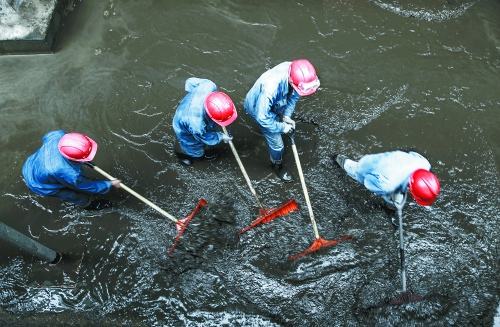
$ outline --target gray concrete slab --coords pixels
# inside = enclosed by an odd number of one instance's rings
[[[31,53],[44,53],[51,52],[55,36],[60,24],[65,0],[0,0],[0,54]]]

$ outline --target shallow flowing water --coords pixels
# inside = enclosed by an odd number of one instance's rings
[[[346,1],[83,1],[66,19],[54,55],[0,57],[1,221],[68,255],[58,266],[46,265],[2,243],[0,261],[0,322],[13,323],[18,316],[33,324],[102,323],[158,325],[315,325],[320,326],[491,325],[498,305],[499,176],[500,148],[500,2],[492,0]],[[110,212],[90,213],[30,194],[20,176],[23,160],[39,146],[41,137],[49,130],[59,129],[85,131],[101,144],[95,163],[178,217],[188,214],[199,198],[206,198],[210,204],[193,222],[172,259],[165,253],[175,234],[175,226],[124,192],[114,191],[110,196],[117,204]],[[314,238],[297,174],[295,183],[283,185],[270,173],[264,140],[241,106],[246,92],[261,73],[280,62],[300,57],[310,58],[319,71],[322,88],[314,95],[300,100],[296,110],[299,121],[296,139],[321,236],[331,239],[348,233],[356,239],[293,263],[286,258],[304,249]],[[228,147],[220,159],[186,168],[179,165],[172,149],[175,141],[171,124],[176,105],[183,96],[184,80],[191,76],[210,78],[238,104],[239,118],[230,128],[235,144],[263,201],[271,207],[294,197],[303,209],[238,237],[236,232],[256,217],[258,211]],[[442,184],[442,195],[432,208],[423,208],[411,203],[404,210],[408,288],[426,297],[425,301],[393,307],[383,304],[400,289],[398,235],[381,201],[350,179],[333,164],[329,155],[340,152],[354,157],[399,148],[416,148],[429,159]],[[286,163],[295,174],[293,156],[287,143]]]

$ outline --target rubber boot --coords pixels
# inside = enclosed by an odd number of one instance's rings
[[[335,159],[336,163],[343,169],[344,169],[344,165],[346,160],[349,159],[344,155],[340,154],[335,157]]]
[[[191,166],[193,164],[193,160],[189,158],[185,158],[183,159],[179,159],[180,163],[185,166]]]
[[[217,158],[217,155],[213,153],[207,153],[200,157],[192,157],[186,156],[183,158],[179,158],[181,164],[185,165],[186,166],[190,166],[192,165],[194,161],[200,161],[204,160],[209,161],[213,160]]]
[[[205,149],[204,153],[203,160],[208,160],[208,161],[223,157],[225,153],[226,150],[224,146],[222,145],[215,145],[217,146],[212,146]]]
[[[202,160],[205,160],[210,161],[216,159],[217,157],[218,156],[216,151],[207,151],[202,158]]]
[[[278,177],[284,182],[292,182],[293,180],[292,176],[283,165],[282,163],[272,163],[272,168]]]
[[[181,152],[177,151],[175,151],[175,153],[178,158],[180,163],[185,166],[191,166],[193,163],[194,158]]]
[[[85,210],[94,211],[96,211],[112,207],[112,202],[108,200],[102,199],[98,199],[91,201],[91,202],[88,206],[84,207]]]

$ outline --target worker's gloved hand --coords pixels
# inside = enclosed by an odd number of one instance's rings
[[[406,193],[399,191],[400,192],[395,192],[392,194],[391,195],[391,199],[393,203],[396,208],[402,208],[404,205],[406,201]]]
[[[116,188],[120,188],[121,182],[121,180],[117,179],[111,181],[112,186]]]
[[[293,126],[292,124],[284,123],[285,126],[284,127],[283,133],[287,134],[294,130]]]
[[[222,133],[222,141],[225,143],[230,143],[228,142],[232,141],[233,137],[228,135],[224,133],[223,135]]]
[[[283,116],[282,122],[283,121],[285,123],[292,125],[292,129],[295,129],[296,127],[296,122],[294,120],[287,116]]]

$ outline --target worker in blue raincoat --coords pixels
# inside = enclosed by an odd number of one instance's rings
[[[343,155],[338,155],[335,159],[339,166],[345,170],[349,176],[365,186],[368,190],[380,196],[388,203],[401,210],[405,203],[408,189],[412,196],[419,205],[428,206],[432,204],[436,199],[440,191],[440,185],[438,179],[430,170],[431,166],[428,160],[417,152],[391,151],[384,153],[365,155],[358,161],[352,160]]]
[[[301,59],[290,62],[284,62],[263,73],[257,80],[246,96],[244,103],[245,110],[256,122],[259,126],[267,144],[271,162],[271,166],[281,180],[288,182],[292,181],[292,177],[283,165],[283,158],[284,146],[281,134],[290,132],[295,129],[295,121],[291,118],[297,102],[300,97],[312,94],[316,91],[320,84],[317,74],[312,64],[307,59]]]
[[[172,125],[180,146],[180,152],[177,152],[182,164],[187,165],[191,165],[194,160],[212,159],[215,158],[215,153],[205,153],[206,147],[218,145],[223,140],[226,144],[233,138],[216,129],[218,125],[227,125],[233,122],[237,116],[234,105],[228,96],[221,92],[217,92],[217,86],[211,80],[192,77],[187,79],[185,83],[185,90],[187,93],[178,105],[173,120]],[[210,97],[213,101],[207,101]]]
[[[63,201],[72,203],[88,210],[98,210],[112,206],[111,202],[103,199],[92,199],[92,195],[101,195],[107,193],[112,186],[120,187],[120,180],[93,180],[83,176],[82,165],[94,158],[97,150],[97,143],[89,137],[80,133],[66,133],[60,130],[47,133],[42,139],[43,145],[26,160],[22,168],[24,180],[29,189],[38,195],[58,198]]]

